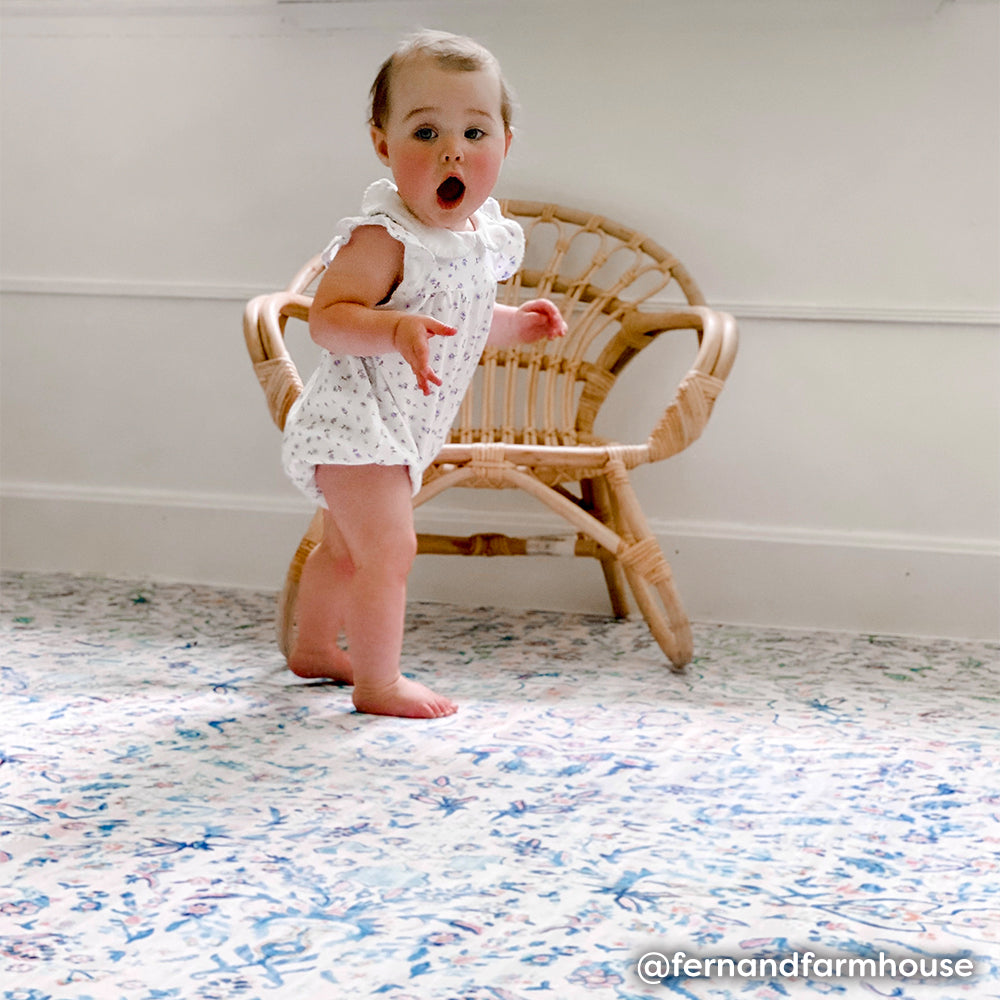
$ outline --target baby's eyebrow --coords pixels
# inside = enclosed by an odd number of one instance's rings
[[[404,122],[408,121],[412,118],[431,113],[437,112],[439,109],[435,107],[427,106],[429,107],[420,107],[410,110],[404,117]]]
[[[427,106],[411,109],[403,118],[404,123],[415,117],[432,114],[439,113],[441,109],[435,106]],[[478,117],[488,119],[492,119],[496,116],[487,111],[476,108],[468,108],[465,113],[471,117]]]

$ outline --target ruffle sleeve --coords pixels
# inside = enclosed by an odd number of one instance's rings
[[[403,280],[393,294],[406,294],[421,287],[434,265],[434,255],[430,248],[404,223],[405,211],[391,182],[383,179],[375,182],[367,189],[362,200],[362,215],[343,219],[337,224],[333,237],[321,254],[323,266],[328,267],[339,249],[349,241],[354,229],[368,225],[380,225],[395,239],[404,246]]]
[[[519,268],[523,259],[525,248],[525,238],[521,226],[515,221],[504,216],[497,201],[490,197],[477,212],[476,219],[485,243],[494,275],[497,281],[502,281],[512,276]]]

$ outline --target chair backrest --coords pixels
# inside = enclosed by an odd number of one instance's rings
[[[501,201],[502,211],[523,225],[527,249],[521,269],[498,289],[498,301],[513,305],[538,296],[552,299],[559,308],[570,330],[565,338],[506,350],[487,349],[452,430],[450,440],[457,443],[494,442],[554,445],[586,444],[592,441],[595,416],[621,370],[651,339],[629,327],[643,303],[669,289],[690,305],[705,305],[700,290],[680,262],[648,237],[599,216],[555,205],[517,200]]]
[[[498,302],[515,305],[534,297],[551,298],[560,309],[570,331],[564,338],[506,350],[487,349],[453,426],[449,440],[454,443],[490,442],[535,445],[584,445],[594,442],[594,419],[621,371],[652,339],[648,311],[639,307],[665,294],[679,306],[705,306],[704,297],[682,263],[645,235],[596,215],[552,204],[507,199],[500,204],[505,214],[519,222],[526,232],[526,253],[521,269],[498,289]],[[306,317],[311,287],[324,268],[317,255],[288,284],[281,308],[251,302],[245,317],[248,345],[278,427],[303,385],[281,339],[288,316]],[[261,348],[258,335],[268,342]]]

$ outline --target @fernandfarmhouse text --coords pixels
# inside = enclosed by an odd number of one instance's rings
[[[648,951],[636,961],[635,970],[642,983],[653,984],[693,978],[739,978],[753,980],[794,979],[885,979],[918,981],[927,980],[971,980],[976,974],[976,963],[972,957],[949,955],[924,955],[894,956],[882,951],[867,955],[824,955],[808,950],[790,952],[778,955],[749,955],[741,956],[699,955],[679,951]]]

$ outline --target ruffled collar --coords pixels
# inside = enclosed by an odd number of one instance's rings
[[[504,222],[497,203],[491,198],[473,214],[475,230],[459,231],[427,226],[414,216],[402,201],[394,183],[385,177],[374,182],[366,189],[362,201],[362,211],[366,216],[385,215],[392,219],[413,235],[424,246],[437,257],[451,258],[465,255],[480,245],[488,250],[495,251],[499,248],[493,228]]]

